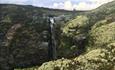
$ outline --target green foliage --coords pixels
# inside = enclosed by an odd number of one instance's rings
[[[13,57],[13,64],[12,62],[13,67],[19,67],[32,66],[38,64],[36,65],[41,65],[42,62],[48,61],[47,54],[48,56],[47,50],[47,46],[42,46],[45,40],[46,42],[47,40],[48,39],[44,39],[43,34],[44,31],[48,31],[49,25],[49,23],[47,21],[47,17],[50,15],[55,16],[66,15],[70,16],[71,19],[72,17],[72,11],[58,10],[51,9],[45,8],[44,8],[29,6],[14,5],[8,4],[0,4],[0,46],[6,42],[7,37],[7,33],[8,33],[14,37],[11,38],[13,38],[10,42],[8,46],[9,54],[4,56],[12,55]],[[56,33],[60,33],[60,23],[56,28]],[[16,24],[18,24],[22,25],[21,27],[15,30]],[[59,34],[57,34],[57,39],[59,39],[58,35],[62,36]],[[62,21],[66,22],[62,19],[63,20],[57,22],[61,23]],[[9,32],[10,29],[14,29],[14,31],[12,30]],[[7,52],[2,52],[2,54],[6,53]],[[11,59],[6,59],[9,60]]]
[[[115,10],[114,8],[115,6],[115,1],[111,2],[107,4],[103,5],[100,7],[94,10],[89,11],[85,13],[83,14],[85,15],[80,15],[76,17],[76,18],[72,20],[67,23],[66,24],[64,28],[62,29],[64,37],[68,38],[65,41],[62,37],[62,43],[63,41],[62,45],[64,43],[66,44],[61,46],[68,47],[68,50],[70,50],[70,54],[72,52],[70,48],[73,46],[77,46],[76,47],[74,51],[78,51],[77,48],[81,47],[83,50],[81,51],[85,51],[84,50],[84,48],[88,48],[89,46],[92,47],[97,47],[101,46],[100,47],[109,43],[115,40],[115,36],[114,31],[115,31],[114,27],[115,29],[114,25],[115,27],[114,23],[111,22],[114,22],[115,18],[114,19],[115,13],[114,14]],[[66,47],[65,49],[67,49]]]
[[[115,51],[114,53],[115,48],[114,44],[115,38],[115,27],[114,16],[114,12],[111,12],[111,11],[114,11],[113,7],[111,7],[115,5],[109,5],[108,8],[104,10],[105,9],[100,8],[96,10],[92,11],[88,13],[87,12],[85,16],[82,16],[84,15],[76,17],[75,19],[68,22],[63,29],[63,33],[64,37],[62,39],[62,47],[67,47],[62,50],[68,50],[66,49],[70,50],[68,52],[70,53],[74,51],[72,50],[71,52],[70,49],[71,47],[75,45],[75,46],[77,45],[73,44],[73,39],[75,39],[76,37],[80,37],[79,35],[83,34],[85,35],[88,42],[85,45],[87,50],[89,46],[93,49],[91,49],[88,51],[88,53],[84,53],[84,55],[80,55],[79,57],[76,57],[74,62],[78,62],[80,64],[74,64],[71,70],[114,70],[115,68]],[[49,62],[44,65],[44,64],[39,68],[43,68],[40,70],[47,70],[48,68],[52,70],[55,70],[55,65],[57,65],[58,59],[57,61]],[[62,69],[63,70],[67,70],[70,68],[65,68],[67,69]],[[67,55],[66,51],[64,51],[65,53],[65,55]],[[61,67],[60,68],[57,70],[61,70]],[[112,10],[108,10],[107,9],[111,9]],[[78,40],[79,38],[76,39]],[[53,68],[52,66],[53,63]],[[86,16],[87,14],[87,18]],[[61,60],[60,62],[62,62]],[[71,65],[71,62],[70,63]]]
[[[60,59],[60,60],[48,62],[49,63],[45,63],[37,70],[72,70],[73,68],[72,61],[67,59]]]
[[[25,69],[21,69],[24,70],[114,70],[115,68],[115,17],[114,19],[115,13],[115,8],[114,10],[115,5],[115,1],[112,2],[96,9],[88,12],[78,16],[74,19],[66,23],[64,27],[62,27],[62,34],[59,25],[59,32],[57,29],[57,34],[58,32],[60,33],[56,35],[58,36],[60,34],[59,38],[61,39],[57,40],[60,42],[59,45],[58,51],[59,57],[67,57],[67,58],[71,56],[73,57],[73,55],[78,56],[74,59],[60,59],[44,63],[39,67],[39,66],[34,67]],[[22,17],[25,19],[20,19],[21,17],[15,22],[13,17],[17,17],[16,13],[20,13],[16,10],[17,8],[15,6],[11,6],[12,9],[9,9],[8,12],[3,12],[0,14],[4,14],[6,13],[11,15],[4,17],[4,15],[1,16],[3,16],[5,21],[2,22],[5,22],[10,23],[14,21],[14,23],[16,23],[18,21],[24,20],[24,22],[21,22],[24,24],[22,28],[20,29],[18,29],[10,46],[11,46],[10,51],[11,49],[11,54],[13,54],[14,58],[17,58],[15,62],[17,63],[21,63],[19,64],[22,65],[27,62],[28,64],[32,62],[36,62],[39,57],[40,56],[47,56],[45,55],[40,55],[38,56],[38,52],[39,54],[43,53],[44,50],[40,50],[39,45],[40,44],[43,42],[42,33],[43,31],[41,30],[46,30],[47,28],[47,24],[46,27],[44,26],[46,22],[44,18],[41,18],[43,15],[40,14],[46,13],[46,15],[50,15],[53,13],[53,15],[59,15],[60,13],[55,11],[56,13],[47,11],[47,14],[46,11],[43,9],[38,10],[32,9],[35,10],[31,12],[31,7],[25,7],[22,9],[21,10],[21,15],[23,15],[25,14],[22,13],[26,12],[26,15]],[[2,9],[4,11],[6,10],[3,6]],[[75,55],[77,51],[79,55],[80,56],[76,55]],[[44,58],[40,57],[40,60]],[[35,19],[33,19],[33,17],[37,18]],[[27,18],[31,20],[28,21]],[[18,9],[20,8],[22,8],[23,7],[19,7]],[[13,13],[15,12],[15,16]],[[9,19],[9,17],[11,18],[13,19]],[[37,55],[37,56],[33,56],[33,55]],[[41,11],[38,13],[36,12]],[[23,61],[23,63],[20,62]],[[37,29],[40,28],[42,29]],[[38,63],[40,62],[39,60]],[[39,20],[40,18],[40,22]],[[34,49],[34,53],[33,51]]]
[[[68,22],[67,25],[63,29],[63,33],[66,34],[68,36],[72,37],[73,36],[81,34],[81,33],[86,32],[84,31],[85,29],[83,29],[87,27],[88,24],[88,18],[86,16],[82,16],[82,15],[78,16],[76,18]],[[87,31],[87,30],[86,31]]]
[[[115,61],[114,56],[115,58],[115,52],[111,50],[115,50],[115,46],[114,43],[110,43],[109,45],[106,45],[106,48],[102,48],[96,49],[93,50],[88,52],[87,54],[80,56],[77,58],[74,59],[78,61],[82,64],[81,67],[82,68],[84,68],[79,70],[112,70],[113,69],[114,70],[114,65],[115,67],[114,61],[115,63],[114,59]]]
[[[65,24],[65,27],[61,30],[63,31],[62,34],[61,42],[60,46],[59,50],[60,48],[59,55],[62,55],[64,57],[71,57],[76,56],[77,52],[79,52],[80,49],[78,48],[82,45],[81,44],[77,45],[79,44],[76,44],[81,42],[83,44],[84,43],[85,45],[85,41],[82,39],[87,37],[88,25],[88,20],[89,20],[87,16],[79,15],[81,16],[77,16],[75,19],[71,20]],[[83,50],[84,48],[81,49]],[[83,47],[85,46],[81,46]],[[64,50],[66,51],[63,51]]]
[[[112,42],[113,41],[115,41],[115,31],[114,33],[115,29],[115,22],[110,23],[106,23],[105,21],[103,22],[98,22],[101,24],[96,23],[92,28],[89,34],[90,35],[89,42],[90,40],[89,44],[90,46],[94,47],[97,46],[95,47],[99,46],[100,47]],[[104,24],[105,24],[105,25],[104,26]]]
[[[45,63],[39,68],[37,69],[44,70],[56,70],[55,68],[55,65],[56,67],[59,63],[60,66],[57,70],[114,70],[115,68],[115,47],[114,43],[115,39],[115,23],[113,18],[111,17],[115,16],[113,14],[109,17],[107,17],[111,14],[105,15],[105,13],[102,14],[101,13],[103,10],[98,10],[101,11],[101,12],[97,12],[95,11],[98,15],[96,16],[95,12],[94,15],[94,17],[90,15],[91,16],[90,18],[88,14],[88,17],[84,16],[79,16],[73,20],[72,20],[66,24],[64,28],[63,29],[63,34],[64,34],[66,38],[66,41],[64,37],[62,45],[63,44],[64,44],[63,47],[67,47],[66,48],[62,50],[67,50],[68,47],[69,51],[69,53],[73,51],[74,50],[70,51],[70,47],[74,46],[74,44],[72,44],[73,40],[75,37],[79,37],[79,35],[84,34],[87,36],[88,35],[87,41],[88,40],[89,42],[84,46],[89,46],[94,47],[91,51],[91,49],[84,54],[85,55],[79,55],[81,56],[77,57],[73,60],[68,60],[71,61],[68,64],[68,62],[69,61],[65,59],[63,60],[68,61],[63,64],[62,61],[56,60],[58,61],[53,61],[46,63]],[[65,63],[67,66],[62,67]],[[98,16],[99,14],[101,14],[101,15],[101,17],[99,17]],[[72,63],[75,64],[71,67],[71,65]],[[67,55],[66,51],[64,51],[66,56],[66,53]],[[60,62],[61,63],[62,63],[62,65],[61,67]],[[106,18],[103,17],[107,16],[106,17]],[[105,20],[100,20],[103,19]],[[73,63],[78,63],[76,64]],[[107,11],[106,9],[105,11]],[[87,49],[89,49],[88,47]]]
[[[101,48],[95,49],[91,51],[89,51],[89,52],[85,54],[75,58],[76,59],[71,59],[67,60],[69,59],[64,59],[64,58],[54,61],[47,62],[42,64],[42,66],[33,68],[33,70],[114,70],[115,68],[114,69],[115,65],[115,42],[114,42],[112,43],[111,43],[107,45],[106,44],[106,48]],[[21,69],[24,70],[32,70],[30,69]]]

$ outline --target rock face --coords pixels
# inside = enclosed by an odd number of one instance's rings
[[[14,24],[8,31],[6,34],[6,41],[4,42],[5,44],[3,45],[7,47],[11,44],[10,43],[12,40],[17,30],[22,27],[22,24]]]

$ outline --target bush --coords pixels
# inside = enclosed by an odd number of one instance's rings
[[[89,45],[93,47],[100,47],[108,44],[111,43],[112,41],[115,41],[115,22],[112,22],[112,23],[107,23],[107,22],[104,22],[104,23],[103,22],[100,22],[100,24],[97,23],[97,24],[96,24],[92,28],[89,34],[91,36],[89,37]],[[106,24],[105,24],[106,23]]]

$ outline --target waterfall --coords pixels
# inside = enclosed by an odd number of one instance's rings
[[[49,17],[48,19],[49,23],[48,21],[49,25],[49,34],[48,47],[48,52],[49,60],[52,60],[57,58],[56,55],[57,55],[56,50],[56,46],[55,33],[55,25],[54,18],[53,17]]]

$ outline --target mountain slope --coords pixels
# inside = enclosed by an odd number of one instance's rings
[[[62,39],[62,43],[61,47],[63,48],[64,52],[61,52],[61,54],[69,56],[74,54],[79,57],[74,58],[76,59],[64,59],[64,58],[54,61],[47,62],[43,64],[39,67],[36,67],[30,68],[31,69],[46,70],[115,70],[115,17],[115,8],[114,10],[115,5],[115,1],[108,3],[103,5],[100,7],[96,9],[83,14],[83,15],[78,16],[74,19],[68,22],[62,30],[63,30],[63,35],[64,35]],[[66,50],[68,50],[69,53],[66,53]],[[74,48],[72,51],[71,48]],[[30,70],[29,69],[28,67],[28,69],[26,70]],[[72,52],[75,51],[77,52]],[[79,53],[79,56],[78,55]]]
[[[48,39],[44,38],[44,31],[47,31],[49,27],[49,25],[47,19],[48,16],[52,16],[56,17],[61,16],[65,16],[63,17],[58,17],[62,20],[60,20],[57,22],[62,23],[69,20],[70,19],[64,19],[67,17],[68,18],[73,18],[73,13],[74,15],[76,14],[71,11],[61,10],[53,9],[43,8],[30,6],[30,5],[22,5],[4,4],[0,4],[0,51],[0,66],[3,66],[2,67],[6,66],[6,67],[6,69],[10,67],[24,67],[36,65],[40,65],[44,62],[48,61],[47,55],[48,57],[47,48],[47,40]],[[82,12],[76,11],[74,11],[75,12],[81,13]],[[0,67],[0,68],[1,70],[2,68]],[[7,67],[8,66],[9,64],[9,67]],[[60,29],[59,27],[58,29]],[[48,33],[47,34],[48,36]]]

